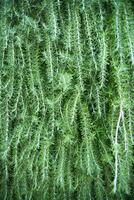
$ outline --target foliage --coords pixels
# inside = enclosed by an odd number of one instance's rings
[[[133,171],[134,163],[133,155],[134,135],[134,99],[134,14],[133,1],[119,0],[84,0],[80,1],[62,0],[1,0],[0,6],[0,102],[0,198],[4,200],[48,200],[75,199],[84,200],[133,199],[134,195]]]

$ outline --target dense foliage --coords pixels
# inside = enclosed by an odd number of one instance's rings
[[[18,0],[1,0],[0,7],[0,199],[5,200],[76,200],[110,200],[114,199],[119,200],[134,199],[134,159],[133,155],[134,135],[134,2],[129,0]]]

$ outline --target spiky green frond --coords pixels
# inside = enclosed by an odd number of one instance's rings
[[[84,200],[133,199],[134,195],[133,173],[134,161],[133,156],[134,132],[134,88],[134,14],[133,1],[119,0],[110,1],[106,0],[84,0],[80,1],[50,0],[19,0],[1,0],[0,6],[0,102],[0,199],[5,200],[52,200],[69,200],[73,199]]]

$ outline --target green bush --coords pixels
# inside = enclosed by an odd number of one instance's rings
[[[134,133],[134,1],[127,0],[39,0],[1,0],[0,7],[0,125],[0,200],[76,200],[121,200],[134,199],[134,160],[133,155]]]

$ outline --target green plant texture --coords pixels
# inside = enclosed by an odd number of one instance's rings
[[[130,200],[134,199],[134,0],[0,0],[0,7],[0,200]]]

